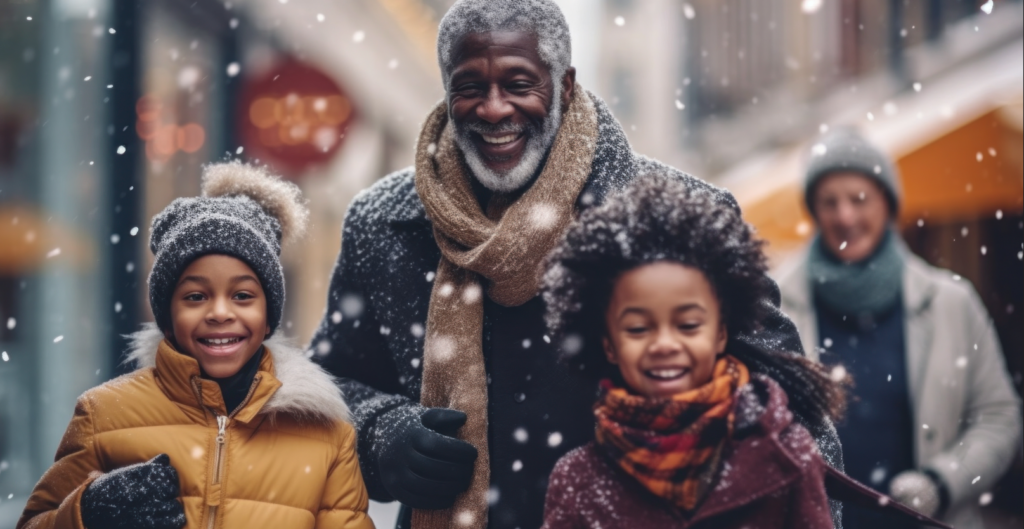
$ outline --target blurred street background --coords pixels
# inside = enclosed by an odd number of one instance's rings
[[[0,529],[13,527],[35,482],[49,465],[81,391],[121,374],[126,335],[151,318],[147,302],[149,219],[176,197],[197,195],[202,164],[236,158],[266,163],[300,185],[311,202],[312,228],[305,241],[284,251],[288,289],[285,331],[304,344],[323,315],[328,278],[340,245],[341,222],[352,196],[385,174],[411,164],[420,122],[443,94],[434,48],[437,25],[451,0],[0,0]],[[581,84],[606,99],[637,150],[733,191],[748,218],[768,241],[773,264],[780,264],[810,239],[813,229],[801,197],[802,155],[818,136],[840,125],[856,125],[899,162],[905,196],[899,225],[912,250],[933,264],[950,269],[974,283],[995,323],[1019,393],[1024,349],[1024,168],[1024,9],[1020,0],[560,0],[573,33],[573,60]],[[1021,527],[1023,482],[1020,457],[987,508],[991,527]],[[388,527],[391,506],[373,506],[379,527]]]

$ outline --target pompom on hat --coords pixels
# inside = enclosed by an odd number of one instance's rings
[[[218,254],[234,257],[246,263],[256,274],[267,297],[267,320],[272,334],[282,319],[285,296],[284,276],[280,258],[282,244],[299,238],[304,232],[309,215],[298,186],[271,174],[267,169],[235,161],[205,166],[202,184],[202,196],[176,199],[152,219],[150,246],[155,258],[149,281],[150,302],[157,325],[165,332],[171,332],[170,301],[180,275],[193,261],[205,255]]]

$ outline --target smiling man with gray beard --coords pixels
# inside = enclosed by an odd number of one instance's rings
[[[632,151],[622,129],[602,100],[577,84],[571,63],[570,32],[561,11],[552,0],[462,0],[456,3],[440,23],[437,52],[447,97],[425,119],[416,150],[415,166],[387,176],[355,199],[344,222],[342,249],[332,277],[325,318],[309,347],[317,359],[337,377],[355,416],[361,469],[372,499],[404,503],[399,527],[532,528],[541,525],[548,476],[559,457],[592,439],[594,427],[591,405],[598,385],[589,370],[570,372],[557,362],[559,351],[579,349],[579,339],[555,344],[545,333],[543,302],[538,296],[540,265],[574,217],[637,178],[654,171],[670,174],[733,208],[737,204],[729,193]],[[758,334],[739,338],[753,345],[801,353],[800,340],[792,323],[777,309],[778,298],[764,300],[770,314]],[[837,465],[838,446],[830,425],[809,424],[827,460]]]
[[[563,87],[560,83],[552,83],[553,95],[540,124],[531,121],[521,124],[506,119],[498,109],[498,115],[492,116],[485,114],[488,110],[478,112],[481,119],[472,121],[449,116],[455,131],[455,141],[467,165],[478,182],[492,192],[511,193],[525,186],[536,173],[559,131],[562,118],[561,96]],[[514,143],[520,139],[524,141],[521,154],[510,153],[506,154],[484,153],[483,149],[500,149],[507,144]],[[482,46],[483,42],[476,42],[483,37],[472,36],[470,43]],[[536,39],[527,39],[526,50],[530,49]],[[515,40],[515,34],[503,34],[504,39]],[[492,123],[490,119],[497,119],[498,123]],[[488,145],[478,145],[481,140]]]

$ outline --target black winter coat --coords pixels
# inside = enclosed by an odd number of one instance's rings
[[[372,500],[392,501],[380,480],[377,439],[386,438],[390,426],[378,418],[401,406],[413,413],[419,405],[424,334],[433,278],[441,256],[414,184],[414,170],[410,168],[389,175],[355,198],[344,221],[342,249],[333,273],[325,317],[310,345],[318,361],[338,378],[359,433],[358,446],[363,475]],[[594,379],[569,372],[557,362],[558,353],[546,334],[543,301],[538,296],[521,306],[508,308],[486,299],[483,344],[489,387],[489,444],[493,498],[489,518],[490,528],[540,527],[548,477],[560,457],[592,440],[594,428],[591,408],[597,393]],[[726,191],[631,151],[622,129],[602,101],[594,97],[599,119],[599,137],[591,174],[577,204],[582,209],[601,202],[608,193],[621,188],[638,175],[658,170],[674,174],[691,185],[715,190],[722,201],[738,208],[733,197]],[[779,298],[776,287],[766,328],[755,337],[740,338],[776,350],[803,351],[794,325],[778,310]],[[812,428],[828,462],[839,445],[833,434]]]

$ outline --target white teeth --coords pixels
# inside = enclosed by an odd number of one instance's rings
[[[652,370],[648,371],[649,374],[657,378],[670,379],[675,378],[680,376],[684,373],[684,369],[662,369],[658,370]]]
[[[516,140],[517,135],[513,134],[495,138],[493,137],[489,137],[485,135],[481,135],[484,141],[491,144],[504,144],[509,143]]]
[[[210,338],[203,340],[212,345],[223,345],[227,344],[234,343],[240,340],[242,338],[235,337],[233,338],[224,338],[222,339]]]

